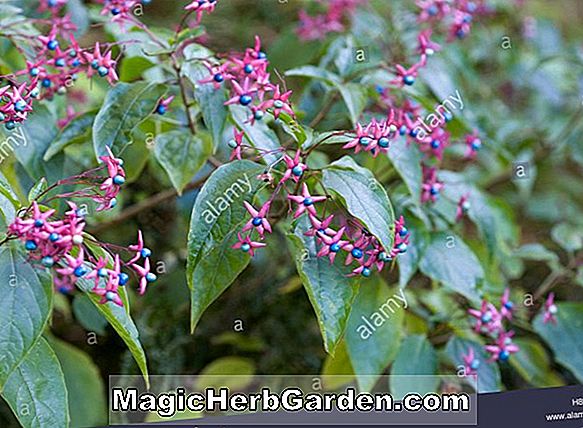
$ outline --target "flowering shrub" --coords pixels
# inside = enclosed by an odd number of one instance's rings
[[[552,26],[536,19],[522,3],[491,0],[421,0],[415,1],[333,0],[283,6],[274,2],[260,11],[239,0],[172,1],[172,7],[146,0],[41,0],[24,5],[0,4],[1,67],[0,106],[3,140],[0,144],[0,292],[0,392],[15,416],[0,408],[0,426],[17,420],[22,426],[81,426],[104,423],[103,376],[115,373],[174,373],[198,372],[224,351],[238,356],[250,372],[343,374],[353,376],[362,390],[370,390],[380,374],[411,374],[400,362],[415,360],[423,375],[454,374],[475,381],[480,392],[563,385],[583,380],[583,352],[577,338],[583,313],[578,286],[583,285],[581,180],[576,176],[583,163],[580,139],[582,53]],[[229,375],[234,369],[221,358],[212,363]],[[127,352],[107,333],[108,324],[124,342]],[[33,413],[19,410],[24,401],[36,402]],[[391,391],[407,389],[391,379]],[[81,381],[86,391],[72,396]],[[26,384],[30,397],[19,393]]]

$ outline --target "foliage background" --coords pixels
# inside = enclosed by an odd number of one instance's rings
[[[516,324],[522,351],[512,364],[500,366],[500,381],[495,380],[495,389],[517,389],[580,383],[583,379],[583,343],[580,338],[583,285],[580,257],[583,211],[583,119],[583,27],[583,4],[575,0],[549,1],[527,1],[521,8],[504,1],[495,2],[498,13],[476,24],[469,39],[449,45],[434,60],[434,73],[420,73],[420,96],[431,99],[452,93],[451,88],[459,89],[467,105],[462,118],[454,124],[454,135],[461,136],[466,125],[481,129],[485,146],[476,164],[463,171],[463,177],[483,193],[486,209],[471,219],[478,225],[491,224],[488,238],[470,221],[457,230],[477,256],[486,275],[483,293],[498,297],[506,286],[511,286],[513,299],[520,304],[528,293],[535,293],[535,308],[520,307]],[[173,185],[146,145],[145,133],[162,131],[159,125],[146,121],[139,136],[124,155],[131,180],[115,213],[90,216],[90,231],[106,241],[130,244],[137,228],[142,229],[157,259],[165,262],[167,271],[142,299],[132,298],[132,309],[152,374],[195,374],[205,370],[225,373],[247,371],[265,374],[352,373],[353,369],[342,342],[334,359],[325,352],[311,304],[301,286],[285,236],[274,234],[267,251],[261,251],[235,283],[205,312],[193,335],[189,335],[189,292],[185,282],[186,237],[196,189],[176,198],[169,192]],[[139,373],[136,365],[120,339],[97,312],[91,312],[81,298],[59,298],[51,323],[52,335],[72,371],[83,365],[91,369],[70,377],[76,417],[92,408],[94,413],[85,417],[96,425],[105,421],[105,391],[108,374]],[[317,64],[337,35],[322,42],[300,43],[294,33],[301,2],[227,0],[202,22],[210,34],[208,45],[215,52],[241,50],[250,45],[255,34],[261,35],[273,67],[281,72],[307,64]],[[411,307],[404,315],[400,338],[409,340],[422,334],[438,352],[440,373],[454,373],[457,354],[447,342],[454,336],[477,340],[468,331],[467,302],[419,273],[406,284]],[[378,53],[377,47],[386,43],[396,63],[410,42],[411,2],[378,0],[356,16],[351,32],[358,44]],[[562,305],[559,312],[570,316],[560,320],[570,326],[559,343],[528,322],[543,302],[536,292],[542,287],[553,286]],[[400,213],[404,211],[407,191],[397,174],[385,174],[391,163],[359,156],[358,161],[379,176]],[[169,28],[180,18],[183,1],[163,0],[148,6],[143,21],[154,27]],[[63,170],[77,172],[93,163],[91,135],[84,135],[69,148]],[[301,78],[287,78],[296,105],[308,118],[321,107],[322,96],[310,96],[309,82]],[[150,60],[142,54],[121,59],[121,80],[133,81],[149,74]],[[2,75],[22,64],[10,42],[3,38],[0,47]],[[2,164],[2,174],[18,178],[21,194],[25,194],[35,181],[26,177],[16,162]],[[339,104],[321,125],[321,129],[349,129],[351,125]],[[84,109],[99,108],[107,87],[81,82],[89,96]],[[115,39],[109,26],[88,27],[82,45],[90,45],[94,40]],[[512,162],[531,161],[530,180],[511,180]],[[15,426],[16,422],[6,404],[0,403],[0,426]],[[532,40],[523,37],[524,17],[534,17],[538,26]],[[394,287],[400,283],[396,268],[377,287]],[[464,263],[436,252],[433,263]],[[63,102],[57,99],[48,109],[51,116],[63,111]],[[459,171],[460,158],[451,157],[444,169]],[[512,49],[501,48],[503,36],[511,37]],[[340,153],[331,149],[321,156],[336,160]],[[88,344],[88,332],[97,332],[97,344]],[[216,157],[223,160],[228,156],[224,143]],[[39,138],[54,134],[48,123]],[[234,331],[237,320],[243,320],[244,331]],[[60,171],[48,171],[57,179],[65,175]],[[557,350],[563,346],[570,350],[566,357]],[[209,172],[204,167],[193,180]],[[386,20],[376,22],[370,12]]]

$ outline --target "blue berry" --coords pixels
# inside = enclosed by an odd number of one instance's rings
[[[26,108],[27,107],[27,103],[23,100],[22,99],[17,101],[14,104],[14,109],[19,112],[23,112]]]
[[[400,231],[399,234],[401,237],[405,237],[409,232],[407,228],[403,226]]]
[[[245,95],[241,95],[239,99],[239,103],[244,106],[245,106],[249,105],[252,101],[252,97],[250,95],[244,94]]]
[[[50,79],[46,78],[44,79],[43,79],[42,83],[41,83],[43,87],[47,88],[51,87],[52,83]]]
[[[438,9],[436,5],[432,5],[427,9],[427,13],[431,16],[435,16],[437,15],[439,10]]]
[[[122,272],[122,273],[119,274],[119,285],[122,286],[126,285],[129,281],[130,278],[128,274]]]
[[[274,103],[274,107],[278,109],[280,109],[284,107],[284,103],[280,100],[275,100]]]
[[[116,198],[112,198],[114,199],[111,199],[110,204],[110,208],[113,208],[117,206],[118,202]]]
[[[466,35],[466,34],[463,29],[460,28],[460,29],[456,31],[456,37],[460,39],[463,39]]]
[[[114,176],[113,183],[119,186],[123,185],[125,182],[126,181],[124,177],[120,175]]]
[[[87,268],[84,266],[78,266],[74,271],[74,275],[79,278],[85,276],[83,275],[87,274]]]
[[[510,357],[510,353],[506,350],[502,350],[499,354],[499,360],[502,361],[508,361],[509,357]]]
[[[150,282],[155,282],[157,280],[157,276],[155,274],[150,272],[150,273],[147,274],[146,277],[147,282],[152,283]]]
[[[237,147],[238,144],[237,143],[234,139],[232,139],[228,141],[228,146],[233,149]]]
[[[431,143],[431,147],[434,149],[438,149],[439,148],[441,144],[439,140],[433,140]]]
[[[4,122],[5,118],[6,118],[4,114],[5,113],[0,112],[0,122]]]
[[[30,70],[30,75],[33,77],[37,77],[40,72],[39,68],[35,67]]]
[[[418,134],[418,130],[415,128],[411,130],[409,134],[411,137],[416,138]]]
[[[255,120],[262,120],[264,116],[264,115],[263,111],[259,110],[257,110],[256,112],[255,110],[254,116]]]
[[[30,95],[33,98],[37,98],[40,94],[40,89],[39,91],[38,87],[36,87],[31,90]]]
[[[303,170],[302,167],[298,166],[294,166],[292,170],[293,175],[298,177],[302,175],[303,174]]]
[[[150,249],[146,248],[143,248],[140,253],[141,257],[146,258],[150,257],[152,253]]]
[[[378,145],[382,148],[388,148],[390,143],[390,141],[388,138],[384,137],[383,137],[378,140]]]
[[[65,60],[62,58],[58,58],[60,59],[55,60],[55,66],[57,67],[61,67],[65,66]]]
[[[436,185],[432,185],[432,186],[430,190],[431,195],[435,196],[435,195],[439,194],[439,189]]]
[[[481,147],[481,141],[477,139],[477,140],[473,141],[471,146],[474,151],[478,151]]]
[[[399,130],[399,134],[402,136],[404,136],[407,132],[407,127],[404,125],[402,125]]]
[[[304,199],[303,204],[303,205],[307,207],[308,206],[314,205],[312,204],[314,203],[312,199],[308,197]]]
[[[245,243],[241,245],[241,248],[243,252],[248,252],[251,248],[249,244]]]
[[[112,291],[107,291],[105,295],[106,300],[110,302],[114,301],[116,297],[116,293],[115,293]]]
[[[361,249],[357,248],[353,248],[351,252],[351,254],[354,258],[359,259],[363,257],[363,253]]]
[[[216,74],[215,74],[213,78],[215,82],[220,83],[224,81],[224,76],[222,74],[218,73]]]
[[[261,51],[258,53],[258,57],[259,59],[263,59],[267,58],[267,56],[265,52]]]
[[[34,241],[30,240],[28,241],[26,241],[25,246],[26,250],[31,251],[35,251],[38,247],[36,243]]]
[[[245,73],[249,74],[253,72],[254,70],[253,66],[250,64],[246,64],[244,67],[244,69]]]
[[[489,323],[492,319],[493,316],[491,312],[489,311],[487,312],[486,312],[482,315],[481,320],[484,323]]]
[[[51,233],[49,237],[49,241],[54,243],[55,242],[59,241],[61,238],[59,234],[55,233]]]
[[[262,223],[262,218],[258,217],[254,217],[252,221],[253,226],[257,227],[261,225]]]
[[[112,15],[119,15],[121,12],[119,8],[112,8],[111,11]]]
[[[469,201],[464,201],[462,204],[461,209],[462,207],[463,212],[468,212],[471,207],[471,205]]]
[[[359,142],[361,145],[366,146],[371,142],[370,138],[366,137],[360,137]]]
[[[96,70],[99,68],[99,61],[97,59],[93,59],[91,63],[91,67]]]
[[[102,268],[98,270],[98,276],[103,278],[109,275],[108,274],[108,273],[106,269],[104,268]]]
[[[160,104],[159,104],[156,110],[156,113],[160,115],[164,115],[167,111],[166,107],[164,105]]]
[[[151,2],[151,0],[141,0],[141,4],[145,5],[149,5]]]
[[[102,77],[104,77],[108,75],[109,74],[109,70],[108,68],[104,66],[100,66],[98,69],[98,74]]]
[[[73,67],[77,67],[80,66],[81,63],[80,63],[79,59],[75,59],[71,64]],[[71,77],[73,77],[73,80],[77,80],[76,79],[75,75]]]
[[[43,226],[44,225],[44,221],[41,219],[37,219],[36,221],[35,219],[34,226],[37,228],[39,228]]]
[[[370,268],[364,267],[361,274],[365,277],[369,277],[371,274],[371,270],[369,269]]]
[[[77,51],[73,50],[72,49],[69,53],[69,55],[71,58],[75,58],[77,55]]]
[[[444,118],[446,122],[449,122],[453,120],[453,116],[451,112],[448,111],[444,113]]]
[[[58,41],[53,39],[54,40],[50,40],[47,44],[47,47],[48,49],[53,51],[57,48],[59,44]]]
[[[403,242],[398,245],[397,248],[400,252],[400,253],[404,253],[406,252],[408,247],[406,243]]]
[[[14,130],[16,126],[16,123],[14,121],[10,121],[5,123],[5,128],[8,130]]]
[[[504,305],[506,309],[511,310],[512,310],[514,306],[513,302],[509,301],[504,304]]]
[[[476,359],[474,359],[471,363],[470,365],[471,369],[476,370],[478,369],[480,365],[480,361]]]
[[[52,257],[46,256],[48,257],[44,257],[41,261],[41,264],[45,267],[50,268],[54,265],[54,261]]]
[[[415,79],[414,77],[410,75],[407,75],[403,77],[403,80],[404,84],[410,86],[414,84],[415,83]]]
[[[339,251],[340,249],[340,245],[337,243],[332,243],[334,244],[330,245],[330,251],[335,253]]]

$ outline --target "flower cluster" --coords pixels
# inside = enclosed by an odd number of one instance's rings
[[[204,13],[210,14],[214,11],[216,6],[217,6],[218,0],[194,0],[185,7],[186,10],[191,11],[196,13],[196,24],[200,23],[201,20]]]
[[[324,9],[323,13],[312,16],[304,9],[300,11],[299,16],[300,22],[297,31],[298,36],[303,40],[314,40],[323,39],[327,34],[335,32],[341,32],[345,30],[345,22],[353,13],[358,6],[365,3],[368,0],[317,0]]]
[[[29,49],[20,51],[27,56],[25,68],[9,75],[1,76],[8,84],[0,89],[0,120],[8,130],[14,129],[17,124],[26,120],[27,114],[33,110],[33,99],[50,99],[57,95],[66,95],[82,72],[90,78],[95,75],[105,78],[111,85],[119,79],[115,70],[116,60],[112,59],[111,45],[104,49],[98,43],[91,49],[81,49],[73,33],[77,29],[68,14],[61,16],[66,1],[58,0],[43,0],[38,11],[50,13],[49,19],[30,19],[41,27],[42,35],[35,37],[26,37],[30,42]],[[116,2],[112,0],[107,2],[108,8]],[[67,117],[73,116],[68,110]]]
[[[124,286],[130,281],[130,276],[122,271],[122,267],[129,269],[138,276],[140,295],[145,292],[147,284],[155,281],[157,277],[151,270],[150,259],[151,251],[145,247],[141,232],[138,233],[138,244],[120,249],[131,255],[131,259],[125,262],[121,260],[119,253],[112,256],[108,250],[109,245],[97,241],[85,232],[85,212],[69,199],[91,195],[103,205],[105,200],[110,208],[112,197],[117,193],[125,175],[121,166],[121,160],[108,155],[102,158],[109,175],[92,190],[87,188],[80,191],[57,195],[53,198],[66,198],[69,209],[60,218],[55,210],[47,208],[34,201],[9,227],[8,236],[13,239],[19,239],[24,245],[30,260],[47,269],[52,269],[55,288],[61,293],[70,293],[81,278],[93,284],[92,291],[101,297],[101,303],[112,302],[123,307],[123,302],[118,289]],[[71,185],[77,183],[86,183],[92,179],[98,179],[95,170],[62,181],[45,191],[42,196],[62,185]],[[94,249],[98,247],[104,250],[98,256]],[[143,265],[139,264],[142,259]]]
[[[337,230],[331,227],[332,222],[335,218],[334,213],[325,218],[320,218],[316,209],[316,204],[328,200],[327,196],[311,194],[308,185],[304,182],[301,186],[301,192],[297,194],[288,193],[287,200],[296,205],[293,217],[296,219],[307,214],[311,227],[304,235],[315,237],[320,247],[316,257],[327,257],[332,264],[342,251],[346,256],[344,261],[345,265],[357,264],[353,268],[350,276],[361,275],[368,278],[375,268],[381,272],[386,263],[390,263],[400,254],[406,252],[409,242],[410,235],[401,216],[395,223],[395,236],[393,247],[389,250],[385,250],[376,237],[366,230],[356,219],[337,216],[341,225]],[[267,218],[275,196],[277,191],[272,196],[261,208],[257,209],[247,202],[243,203],[251,217],[238,234],[238,241],[232,248],[241,250],[253,256],[255,249],[267,246],[264,242],[265,234],[273,231]],[[279,182],[277,189],[282,188],[289,177]],[[286,173],[294,168],[291,164],[287,167]],[[252,239],[252,234],[255,230],[257,239]]]
[[[199,82],[203,84],[213,84],[217,89],[228,83],[230,91],[230,98],[226,101],[226,105],[236,104],[250,108],[250,119],[251,123],[262,119],[268,110],[272,113],[276,120],[283,111],[291,116],[295,116],[289,100],[292,92],[283,90],[277,85],[270,82],[270,75],[267,70],[269,65],[266,53],[261,50],[261,39],[256,35],[254,47],[246,49],[244,53],[231,53],[224,61],[217,63],[207,61],[203,62],[211,74]]]
[[[500,307],[499,309],[493,304],[484,299],[479,310],[475,309],[469,309],[468,312],[476,321],[474,329],[477,333],[481,333],[491,338],[494,342],[485,346],[485,350],[491,355],[490,362],[497,361],[506,362],[512,354],[519,351],[519,347],[512,342],[513,331],[506,331],[504,324],[504,320],[512,321],[514,310],[514,305],[510,298],[510,290],[506,289],[500,301]]]

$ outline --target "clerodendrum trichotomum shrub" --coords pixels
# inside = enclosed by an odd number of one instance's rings
[[[550,24],[537,2],[482,0],[317,0],[304,2],[95,0],[31,0],[0,3],[0,121],[3,125],[0,157],[0,393],[14,415],[0,405],[0,425],[16,420],[25,427],[89,426],[105,423],[103,377],[115,373],[179,373],[197,373],[212,361],[212,372],[321,373],[354,375],[362,390],[369,390],[380,374],[455,374],[479,380],[480,392],[583,382],[583,353],[579,339],[583,320],[582,287],[583,207],[581,124],[581,48],[569,40],[582,31],[569,18]],[[217,360],[213,346],[237,356]],[[109,324],[128,347],[107,334]],[[398,381],[391,381],[390,390],[402,391]]]

